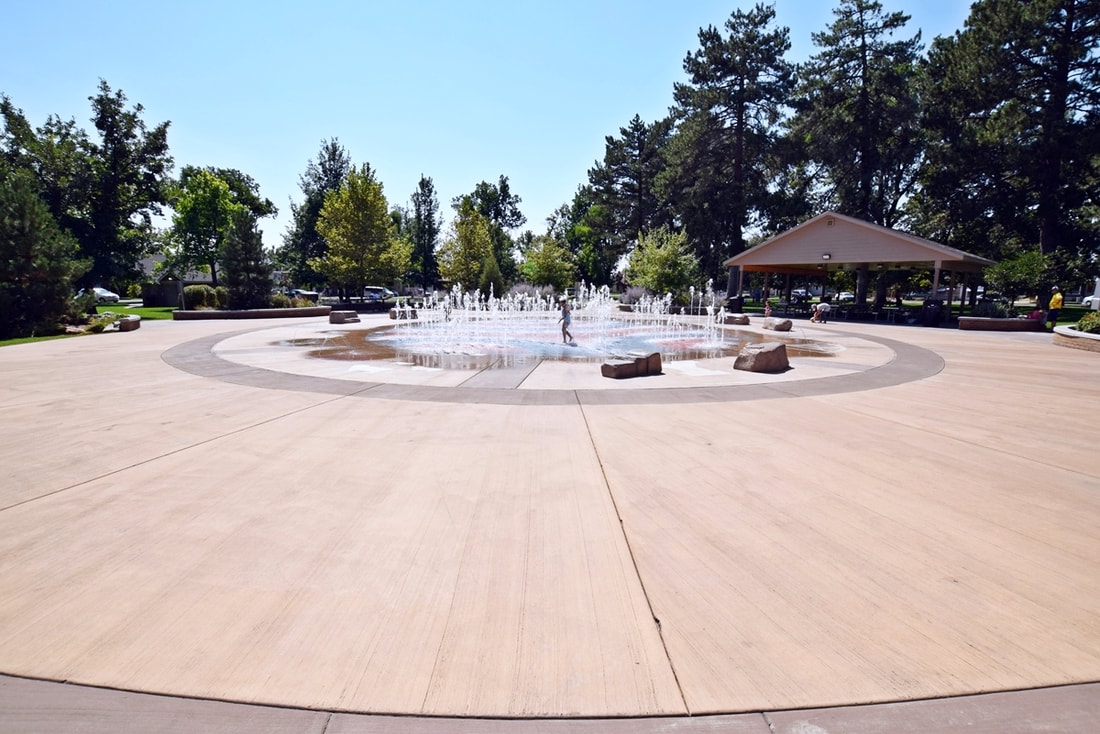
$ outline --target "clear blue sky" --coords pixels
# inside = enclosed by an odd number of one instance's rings
[[[253,177],[279,209],[279,217],[261,222],[267,246],[279,245],[289,221],[289,201],[301,201],[298,179],[324,139],[338,138],[357,165],[368,161],[377,172],[390,205],[406,205],[422,174],[433,178],[446,222],[452,218],[450,199],[506,174],[532,230],[540,234],[550,213],[571,198],[593,163],[603,157],[605,135],[616,135],[636,113],[649,123],[668,114],[674,81],[684,81],[682,58],[698,47],[697,30],[710,24],[720,28],[735,8],[752,8],[750,0],[560,0],[540,2],[521,0],[316,0],[312,2],[201,0],[185,3],[63,0],[45,5],[9,2],[0,31],[0,87],[37,127],[51,114],[74,119],[91,134],[89,97],[95,94],[100,77],[143,108],[147,126],[170,120],[169,141],[177,172],[184,165],[236,168]],[[924,43],[963,28],[970,0],[881,0],[886,11],[901,10],[912,16],[906,38],[920,29]],[[830,0],[774,0],[778,24],[791,28],[791,61],[802,61],[815,52],[810,33],[824,30],[834,17]]]

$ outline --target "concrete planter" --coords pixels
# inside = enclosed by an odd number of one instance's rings
[[[173,320],[202,320],[235,319],[286,318],[327,316],[332,309],[329,305],[298,308],[278,308],[239,310],[224,310],[208,309],[183,311],[179,310],[172,312]]]
[[[964,316],[958,316],[958,329],[963,330],[1010,331],[1016,332],[1021,331],[1042,331],[1043,325],[1039,319],[1014,318],[995,318]]]
[[[1053,336],[1053,344],[1060,346],[1094,352],[1100,354],[1100,335],[1081,332],[1074,326],[1056,326]]]

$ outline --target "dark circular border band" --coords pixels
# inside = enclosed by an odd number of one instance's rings
[[[456,386],[446,387],[353,381],[293,374],[239,364],[221,358],[212,349],[223,340],[261,329],[249,329],[199,338],[170,348],[162,354],[163,362],[194,375],[252,387],[395,400],[479,404],[524,405],[627,405],[741,401],[825,395],[884,388],[930,377],[941,372],[945,365],[943,358],[933,351],[897,340],[863,334],[851,335],[886,347],[894,352],[894,358],[885,364],[849,374],[765,384],[613,390],[583,389],[530,390]]]

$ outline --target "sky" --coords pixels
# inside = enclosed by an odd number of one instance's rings
[[[303,201],[298,180],[325,140],[337,139],[356,165],[371,164],[391,206],[406,206],[422,175],[433,180],[445,221],[453,219],[450,200],[505,175],[528,222],[521,228],[544,233],[547,218],[587,181],[587,171],[603,158],[606,136],[617,136],[636,114],[648,123],[668,115],[674,83],[688,81],[681,67],[684,57],[698,48],[698,30],[711,25],[721,29],[734,10],[752,8],[750,0],[465,0],[314,0],[307,2],[227,0],[151,3],[146,0],[60,1],[46,4],[8,3],[0,30],[0,88],[36,127],[53,113],[94,133],[90,101],[101,79],[143,108],[142,118],[148,128],[169,120],[168,140],[176,175],[184,165],[235,168],[252,177],[279,209],[277,217],[260,220],[266,246],[278,247],[290,222],[290,203]],[[911,16],[904,38],[921,31],[923,44],[963,29],[971,0],[880,0],[886,12],[902,11]],[[810,34],[823,31],[834,19],[830,0],[774,0],[777,25],[790,28],[790,62],[804,61],[817,51]]]

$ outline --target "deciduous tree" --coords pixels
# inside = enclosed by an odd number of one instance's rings
[[[452,224],[452,232],[439,248],[438,259],[441,276],[452,285],[457,284],[470,291],[478,284],[485,262],[493,253],[493,241],[488,220],[474,208],[472,200],[467,197],[459,202],[457,215]]]
[[[327,249],[327,242],[317,229],[317,224],[327,193],[338,189],[351,168],[350,156],[337,139],[323,140],[316,161],[310,160],[304,173],[299,179],[299,185],[305,200],[299,204],[291,203],[292,221],[283,239],[283,245],[277,256],[277,260],[290,271],[291,277],[297,284],[318,286],[323,283],[323,276],[309,266],[309,260],[323,258]]]
[[[673,232],[666,228],[660,228],[655,231],[641,234],[637,246],[631,254],[626,273],[627,281],[657,294],[671,293],[674,297],[682,297],[691,286],[700,283],[700,271],[698,262],[684,232]]]
[[[310,259],[309,266],[333,284],[358,295],[362,294],[364,286],[376,282],[388,284],[403,276],[410,266],[412,248],[408,240],[396,236],[382,187],[368,163],[348,172],[339,188],[327,194],[317,224],[317,229],[329,245],[324,257]]]
[[[144,109],[139,103],[130,109],[126,108],[127,99],[121,90],[112,91],[106,82],[101,80],[98,94],[92,98],[93,120],[99,139],[86,142],[90,171],[83,217],[72,222],[71,230],[80,242],[83,255],[92,259],[92,267],[81,281],[84,285],[110,282],[119,283],[133,278],[138,273],[138,262],[148,251],[155,238],[153,218],[162,213],[162,206],[168,202],[169,175],[173,162],[169,154],[167,138],[168,121],[148,130],[141,116]]]
[[[470,206],[487,221],[493,245],[493,253],[505,281],[509,283],[514,282],[517,272],[517,266],[513,251],[515,246],[509,232],[525,224],[526,219],[520,210],[521,198],[511,192],[508,176],[500,175],[497,184],[481,181],[472,193],[454,198],[451,203],[457,213],[468,199]]]
[[[525,280],[535,285],[548,285],[560,292],[574,284],[574,273],[573,258],[570,251],[548,234],[535,236],[525,253],[525,259],[520,269]]]
[[[222,253],[222,246],[236,219],[251,213],[246,205],[236,202],[228,184],[208,169],[189,169],[182,185],[174,197],[172,227],[173,240],[180,246],[173,260],[183,267],[205,266],[209,270],[213,284],[216,288],[219,283],[219,265]]]

